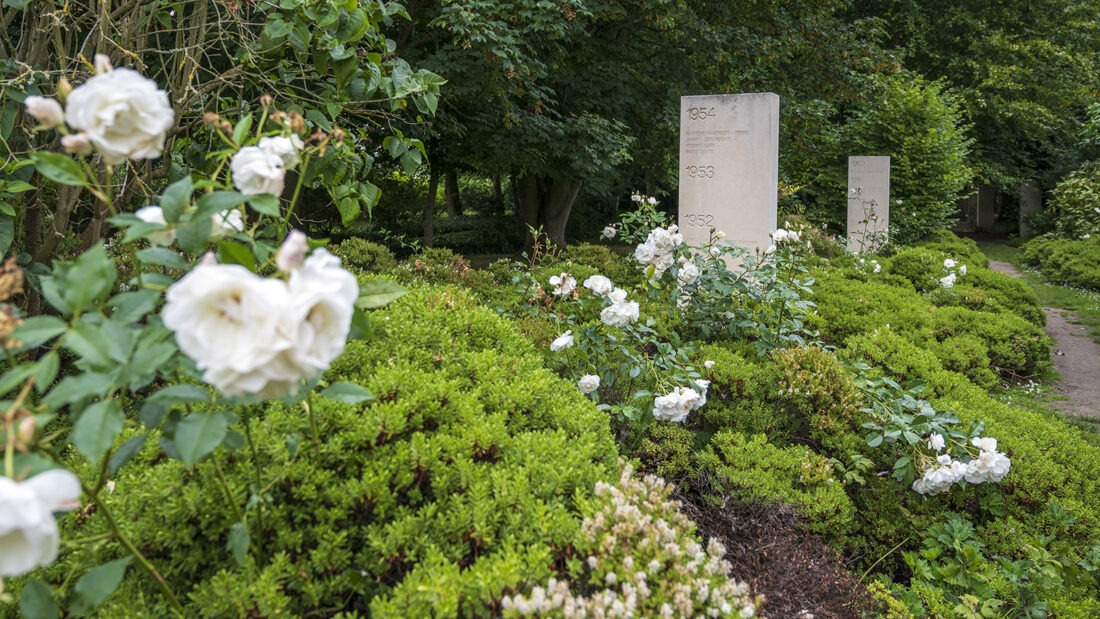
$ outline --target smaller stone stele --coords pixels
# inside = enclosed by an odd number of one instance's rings
[[[849,156],[847,230],[848,250],[855,253],[872,252],[889,242],[890,186],[890,156]]]

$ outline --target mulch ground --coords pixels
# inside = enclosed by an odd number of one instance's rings
[[[765,602],[760,616],[772,618],[825,619],[855,619],[875,616],[877,607],[869,592],[847,568],[842,558],[818,536],[805,532],[798,524],[799,517],[793,508],[777,504],[728,503],[722,506],[701,505],[689,497],[680,496],[683,512],[695,521],[704,541],[716,537],[727,549],[726,559],[732,563],[732,576],[748,583],[754,594],[764,594]]]

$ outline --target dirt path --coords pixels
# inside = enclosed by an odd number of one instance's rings
[[[1067,414],[1100,418],[1100,345],[1092,340],[1087,327],[1072,322],[1073,313],[1057,308],[1044,307],[1048,320],[1044,331],[1055,340],[1052,350],[1054,364],[1062,380],[1054,386],[1054,392],[1069,399],[1054,401],[1052,405]],[[990,259],[990,269],[1017,277],[1022,276],[1012,264]]]

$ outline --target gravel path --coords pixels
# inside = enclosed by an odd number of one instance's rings
[[[1075,317],[1071,312],[1057,308],[1044,307],[1048,320],[1044,331],[1055,340],[1052,350],[1054,365],[1062,379],[1054,385],[1054,393],[1068,398],[1051,403],[1054,407],[1067,414],[1100,418],[1100,345],[1092,340],[1087,327],[1071,322]],[[990,269],[1017,277],[1022,276],[1011,263],[990,260]]]

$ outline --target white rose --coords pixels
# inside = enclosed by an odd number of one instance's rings
[[[167,226],[161,207],[157,206],[144,206],[133,213],[144,222],[156,224],[163,226]],[[174,230],[170,229],[147,233],[145,236],[150,242],[156,245],[166,246],[171,244],[175,241],[176,235]]]
[[[764,254],[773,254],[777,250],[777,246],[775,244],[771,244],[764,250]]]
[[[65,511],[76,507],[81,493],[80,480],[68,470],[55,469],[41,473],[21,482],[0,476],[0,577],[18,576],[38,567],[48,565],[56,559],[59,547],[60,535],[53,515],[54,511]]]
[[[550,346],[551,350],[556,352],[570,347],[574,345],[574,339],[571,330],[568,330],[552,342]]]
[[[701,273],[698,267],[693,262],[687,262],[681,266],[677,275],[677,278],[681,286],[689,285],[695,283],[700,277]]]
[[[619,288],[615,288],[608,293],[607,294],[607,298],[614,303],[622,303],[626,301],[627,295],[627,291],[623,289]]]
[[[938,452],[942,450],[945,446],[945,441],[943,436],[937,433],[931,433],[927,440],[928,447]]]
[[[567,273],[561,273],[560,275],[550,276],[549,283],[554,287],[553,294],[557,296],[568,296],[573,292],[576,286],[576,279]]]
[[[958,268],[958,274],[961,276],[965,276],[967,272],[967,268],[966,265],[963,265]]]
[[[617,235],[617,231],[614,226],[608,225],[602,230],[601,235],[604,238],[609,239],[613,239]]]
[[[944,260],[943,264],[944,268],[950,269],[955,267],[957,263],[952,259],[949,258]]]
[[[601,295],[607,295],[615,289],[613,284],[610,279],[605,276],[599,275],[594,275],[583,281],[583,286],[591,290],[595,293]],[[624,292],[624,299],[625,297],[625,290]]]
[[[264,149],[253,146],[241,148],[232,158],[230,165],[234,184],[243,195],[269,194],[278,196],[282,193],[285,175],[284,161],[278,156]]]
[[[941,284],[945,288],[949,288],[953,287],[956,279],[956,273],[952,273],[940,279]]]
[[[649,240],[637,246],[634,255],[638,262],[644,265],[648,265],[653,262],[657,255],[657,248]]]
[[[121,68],[94,75],[67,96],[66,120],[71,127],[84,133],[107,163],[115,166],[128,159],[150,159],[159,157],[163,149],[166,133],[174,121],[174,115],[166,93],[158,88],[155,82],[130,69]]]
[[[996,452],[998,444],[997,439],[990,437],[976,437],[971,440],[973,445],[979,447],[982,451],[991,452]]]
[[[292,380],[295,376],[286,374],[290,370],[273,362],[281,352],[292,347],[295,343],[284,334],[281,309],[291,306],[289,290],[285,282],[257,276],[242,266],[203,263],[167,289],[162,319],[166,327],[174,331],[176,340],[182,352],[195,361],[199,369],[204,371],[204,380],[229,396],[264,392],[269,381]]]
[[[291,272],[289,280],[290,304],[283,318],[284,333],[294,342],[293,347],[283,352],[284,356],[289,354],[302,371],[301,379],[307,379],[328,368],[331,362],[344,351],[359,291],[356,277],[341,266],[341,260],[324,249],[316,249],[300,268]]]
[[[775,243],[778,244],[784,242],[787,238],[788,233],[784,228],[780,228],[775,231],[771,235]]]
[[[87,135],[83,133],[63,135],[61,139],[61,144],[65,152],[82,155],[90,155],[93,151],[93,147]]]
[[[664,396],[659,396],[654,399],[654,409],[653,414],[656,419],[661,421],[682,422],[687,416],[690,411],[690,405],[684,402],[678,389]]]
[[[277,268],[282,272],[289,273],[300,267],[304,263],[305,256],[308,252],[308,241],[306,235],[300,231],[295,229],[290,231],[280,248],[276,254],[275,260]]]
[[[656,198],[654,197],[650,197],[645,201],[650,205],[656,205],[658,202]]]
[[[591,393],[599,388],[600,384],[600,377],[597,375],[585,375],[578,380],[577,385],[580,391],[585,394]]]
[[[636,302],[623,302],[621,303],[615,303],[601,311],[600,317],[603,322],[610,326],[622,327],[636,321],[639,317],[639,304]]]
[[[40,126],[48,128],[54,128],[64,123],[64,111],[59,102],[54,99],[40,96],[29,96],[24,99],[24,104],[28,113],[38,122]]]
[[[218,213],[212,216],[211,240],[217,240],[236,232],[242,232],[244,228],[243,218],[240,211],[236,209],[233,209],[222,213]]]
[[[283,162],[285,168],[291,168],[299,162],[298,152],[304,145],[298,136],[294,135],[290,137],[279,136],[267,137],[261,138],[258,143],[258,147],[280,158]]]
[[[707,369],[711,369],[715,365],[715,361],[711,360],[706,360],[703,365]]]

